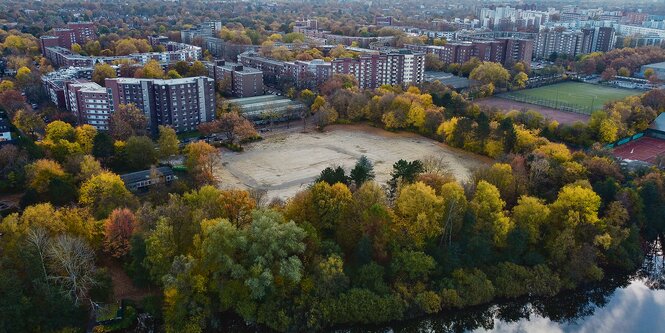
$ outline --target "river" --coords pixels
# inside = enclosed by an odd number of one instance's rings
[[[632,274],[607,274],[603,281],[546,298],[524,298],[506,301],[498,301],[492,304],[460,310],[445,310],[440,314],[392,323],[376,327],[361,326],[330,330],[334,333],[402,333],[492,332],[579,333],[661,333],[665,333],[665,263],[661,246],[655,244],[649,247],[642,268]],[[269,332],[269,330],[246,326],[237,318],[223,328],[227,332]]]
[[[608,276],[601,282],[571,291],[561,293],[555,297],[511,300],[458,311],[445,311],[441,314],[399,322],[387,326],[370,328],[362,327],[336,330],[335,333],[356,333],[360,332],[387,333],[412,333],[431,332],[436,333],[459,332],[535,332],[539,333],[580,332],[654,333],[665,332],[665,266],[662,249],[658,244],[650,247],[642,268],[631,275],[618,275]]]

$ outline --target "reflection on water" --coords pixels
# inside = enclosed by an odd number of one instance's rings
[[[337,333],[358,333],[362,332],[385,333],[415,333],[428,332],[437,333],[460,332],[533,332],[539,333],[560,332],[590,333],[602,332],[637,333],[665,333],[665,264],[662,247],[657,242],[647,246],[643,267],[633,275],[608,275],[602,282],[547,298],[521,299],[467,309],[460,311],[447,311],[439,315],[399,322],[383,327],[357,327],[333,330]],[[267,332],[270,330],[253,326],[246,326],[240,319],[231,320],[227,320],[222,326],[224,332]]]
[[[337,332],[402,332],[406,333],[419,332],[617,332],[628,333],[665,332],[665,265],[661,246],[656,243],[648,247],[643,268],[631,276],[608,276],[603,282],[548,298],[523,299],[459,311],[447,312],[445,314],[396,323],[387,327],[370,329],[366,328],[354,328]]]

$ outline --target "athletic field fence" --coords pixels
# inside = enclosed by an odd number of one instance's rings
[[[497,97],[514,101],[547,107],[558,110],[577,113],[589,115],[599,106],[597,105],[593,105],[595,101],[592,101],[589,106],[580,106],[579,104],[567,103],[560,100],[544,99],[513,92],[508,92],[506,93],[498,94]]]

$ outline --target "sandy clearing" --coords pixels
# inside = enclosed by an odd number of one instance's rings
[[[268,198],[289,198],[309,185],[324,168],[338,165],[350,170],[361,155],[365,155],[374,163],[377,182],[384,184],[389,180],[393,163],[400,159],[413,160],[433,156],[446,162],[451,172],[460,180],[468,180],[471,170],[489,162],[489,159],[456,149],[412,133],[394,133],[364,125],[335,125],[327,128],[326,132],[294,133],[295,132],[276,134],[261,141],[247,145],[244,152],[239,153],[223,151],[222,156],[223,167],[216,171],[222,188],[266,189]]]

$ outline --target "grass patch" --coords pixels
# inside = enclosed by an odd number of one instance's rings
[[[186,132],[178,134],[177,133],[177,138],[180,140],[182,140],[194,138],[198,138],[202,136],[202,134],[201,132],[197,130],[197,131]]]
[[[602,109],[606,103],[622,99],[629,96],[642,94],[642,91],[610,87],[599,85],[576,82],[566,82],[535,88],[509,92],[497,95],[499,97],[532,104],[539,105],[561,110],[587,114],[591,114],[594,111]]]

